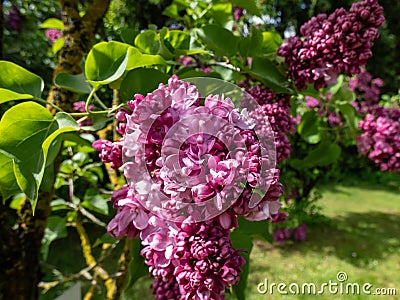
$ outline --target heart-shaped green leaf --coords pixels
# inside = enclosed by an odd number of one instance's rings
[[[145,53],[150,54],[158,54],[161,46],[159,35],[154,31],[152,30],[147,30],[137,35],[134,42],[135,46]]]
[[[84,74],[83,73],[75,75],[74,75],[67,73],[59,73],[56,77],[54,81],[55,84],[60,87],[71,91],[77,93],[85,94],[89,94],[91,91],[90,85],[88,83]]]
[[[289,93],[292,91],[284,85],[288,84],[282,73],[278,70],[274,62],[270,61],[268,58],[257,57],[253,59],[250,71],[249,69],[249,74],[253,75],[257,79],[264,83],[267,86],[273,90],[278,93]]]
[[[223,56],[232,56],[237,53],[239,38],[234,36],[232,32],[220,26],[216,25],[207,25],[198,30],[198,35],[205,45],[209,47],[216,55]]]
[[[297,128],[298,132],[305,141],[311,144],[315,144],[319,142],[321,139],[321,133],[319,128],[320,120],[316,112],[312,111],[309,111],[305,112],[301,119],[300,123]]]
[[[42,92],[44,87],[44,83],[42,79],[38,76],[19,66],[11,62],[5,61],[0,61],[0,103],[2,103],[13,100],[20,100],[25,99],[40,98]]]
[[[50,18],[46,20],[40,25],[40,28],[53,28],[61,30],[64,28],[64,24],[63,23],[60,19],[54,18]]]
[[[137,68],[154,65],[165,65],[167,64],[163,57],[159,55],[143,54],[136,48],[134,47],[129,47],[128,52],[128,62],[126,68],[126,70],[131,70]]]
[[[150,92],[157,88],[160,82],[166,83],[169,77],[169,76],[155,69],[149,69],[140,68],[129,71],[123,80],[121,84],[120,90],[120,94],[121,100],[125,102],[133,99],[134,94],[141,94],[145,95]]]
[[[47,109],[37,103],[31,102],[24,102],[9,109],[3,116],[0,122],[0,151],[2,154],[0,157],[0,163],[10,170],[10,159],[15,179],[21,191],[23,191],[32,202],[32,207],[35,207],[38,195],[38,191],[43,178],[45,168],[48,163],[48,157],[54,158],[56,156],[50,153],[53,148],[58,149],[56,139],[62,134],[67,132],[76,131],[79,127],[73,119],[66,113],[60,113],[53,117]],[[9,196],[10,191],[6,190],[2,197]],[[10,176],[5,179],[11,182],[12,180]]]
[[[102,85],[110,83],[119,79],[124,74],[128,61],[128,49],[130,45],[124,43],[113,41],[108,42],[102,42],[95,45],[88,54],[85,65],[85,74],[88,81],[96,88]]]

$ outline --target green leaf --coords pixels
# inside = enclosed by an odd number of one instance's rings
[[[6,89],[0,88],[0,103],[2,103],[13,100],[17,100],[32,99],[33,97],[32,95],[28,94],[22,94],[16,93],[12,91]]]
[[[190,46],[190,35],[189,33],[178,30],[169,30],[171,31],[167,31],[167,33],[163,39],[167,40],[174,50],[189,50]]]
[[[264,220],[260,221],[249,221],[243,218],[244,217],[239,217],[238,220],[239,225],[238,228],[240,231],[253,238],[262,239],[266,241],[271,243],[273,240],[272,236],[269,231],[269,224],[268,222]]]
[[[282,73],[280,73],[275,64],[275,63],[266,58],[255,57],[257,58],[253,58],[251,69],[247,72],[262,82],[267,86],[273,90],[278,93],[291,93],[292,91],[284,85],[287,85],[287,82],[285,78]]]
[[[84,126],[81,127],[82,130],[87,131],[97,131],[106,127],[108,122],[112,121],[104,114],[89,114],[89,117],[92,121],[92,125]]]
[[[221,79],[221,75],[219,73],[215,72],[205,73],[201,71],[197,71],[190,68],[186,69],[182,69],[179,73],[176,74],[178,75],[180,79],[196,77],[208,77],[217,78]]]
[[[211,15],[212,19],[214,19],[219,25],[223,26],[225,25],[232,14],[232,4],[230,3],[214,3],[209,11]]]
[[[232,241],[233,247],[238,250],[246,250],[246,252],[241,252],[240,254],[246,261],[245,265],[242,266],[242,272],[240,275],[240,280],[238,284],[233,286],[232,288],[238,300],[245,300],[245,291],[246,291],[250,265],[250,255],[253,245],[252,238],[246,233],[240,230],[240,226],[232,232],[230,237]]]
[[[81,167],[82,166],[90,161],[90,158],[88,153],[84,152],[78,152],[74,154],[71,159],[76,163],[77,163],[77,165]]]
[[[61,38],[56,39],[52,45],[52,50],[54,54],[58,52],[63,47],[64,43],[64,37],[59,37]]]
[[[68,233],[66,227],[66,219],[58,216],[50,216],[48,219],[47,226],[42,240],[42,244],[41,251],[43,258],[43,260],[46,260],[48,255],[49,247],[50,245],[54,240],[67,237]]]
[[[118,240],[106,233],[99,238],[97,238],[93,245],[93,249],[94,248],[100,245],[105,244],[113,244]]]
[[[11,202],[10,203],[9,207],[13,209],[17,210],[21,209],[21,207],[24,203],[26,199],[26,198],[25,194],[21,193],[19,193],[13,197]]]
[[[230,0],[231,3],[241,8],[245,9],[247,13],[258,16],[261,16],[261,11],[259,5],[259,1],[255,0]]]
[[[129,47],[128,52],[128,62],[126,68],[126,70],[131,70],[137,68],[154,65],[165,65],[167,64],[163,57],[159,55],[142,54],[137,48],[133,47]]]
[[[35,207],[38,195],[38,190],[43,178],[49,152],[50,151],[49,157],[55,157],[50,153],[55,144],[55,139],[63,133],[68,132],[75,131],[77,127],[66,114],[61,114],[54,118],[47,109],[37,103],[31,102],[24,102],[9,109],[3,116],[0,122],[0,152],[12,160],[12,169],[17,183],[19,187],[27,196],[31,200],[33,209]],[[10,168],[10,162],[2,160],[6,167]],[[10,180],[9,176],[6,180]]]
[[[136,37],[139,33],[140,32],[134,29],[127,28],[123,28],[120,35],[123,42],[128,44],[133,45]]]
[[[260,54],[263,38],[262,32],[254,27],[252,29],[251,35],[246,37],[241,38],[240,42],[239,43],[239,52],[241,56],[246,57],[252,57],[256,56]]]
[[[108,84],[119,79],[124,74],[128,61],[128,51],[129,45],[124,43],[113,41],[108,42],[102,42],[95,45],[88,54],[85,65],[85,74],[88,81],[96,88],[101,85]]]
[[[80,128],[77,122],[72,116],[67,113],[63,112],[58,112],[54,117],[55,120],[60,128],[65,127],[71,127],[75,129],[75,130],[79,130]]]
[[[3,103],[12,100],[30,99],[35,97],[40,98],[42,92],[44,87],[44,83],[42,79],[38,76],[19,66],[11,62],[5,61],[0,61],[0,103]]]
[[[335,163],[339,159],[341,152],[341,148],[337,144],[324,141],[319,144],[314,150],[310,151],[306,157],[303,160],[297,159],[292,160],[290,163],[291,166],[297,169],[312,168],[319,166],[326,166]]]
[[[314,144],[318,143],[321,139],[321,135],[319,127],[320,120],[318,116],[315,111],[309,111],[305,112],[301,119],[300,123],[297,128],[298,132],[301,136],[307,143]]]
[[[51,205],[52,212],[53,211],[61,210],[65,209],[68,209],[67,201],[63,199],[59,198],[52,201],[50,205]]]
[[[134,94],[140,94],[145,95],[150,92],[154,90],[158,87],[159,83],[166,83],[169,77],[168,75],[161,72],[155,69],[146,69],[140,68],[129,71],[121,83],[120,92],[121,101],[125,102],[133,99]]]
[[[60,19],[54,18],[50,18],[46,20],[40,25],[40,28],[44,28],[45,29],[50,28],[59,29],[57,30],[62,30],[64,29],[64,25],[62,21]]]
[[[198,35],[203,42],[217,55],[222,56],[232,56],[237,53],[239,38],[234,36],[232,32],[222,27],[215,25],[207,25],[198,30]]]
[[[301,95],[306,96],[310,96],[314,98],[319,99],[321,95],[320,92],[320,90],[315,90],[314,85],[312,84],[307,84],[307,88],[306,89],[301,91]]]
[[[343,75],[339,75],[335,83],[331,85],[327,88],[327,92],[332,94],[333,95],[337,93],[340,89],[343,84],[344,80],[344,76]]]
[[[262,32],[262,53],[265,55],[275,54],[279,47],[282,43],[282,39],[278,32],[267,31],[266,32]]]
[[[331,100],[332,102],[341,103],[349,103],[355,100],[356,98],[355,93],[351,91],[350,90],[346,81],[340,88],[337,92],[338,93],[334,94]]]
[[[187,55],[202,54],[206,54],[209,53],[205,50],[201,49],[190,49],[188,50],[179,49],[175,50],[175,56]]]
[[[5,154],[3,154],[0,148],[0,191],[2,195],[3,201],[4,202],[10,197],[19,193],[20,192],[20,188],[18,186],[13,170],[13,163],[12,158]]]
[[[69,143],[75,145],[73,146],[78,145],[78,151],[83,151],[83,149],[84,149],[88,150],[85,152],[93,152],[94,149],[92,147],[93,140],[88,137],[93,137],[92,135],[88,134],[80,134],[77,132],[69,132],[63,134],[63,140],[65,140],[65,146]],[[90,150],[86,149],[90,147]]]
[[[172,5],[167,6],[164,10],[162,14],[176,20],[179,20],[183,18],[179,15],[179,12],[178,5],[174,3],[170,4]]]
[[[75,93],[85,94],[89,94],[91,90],[90,86],[87,82],[84,73],[74,75],[67,73],[59,73],[56,77],[54,81],[55,85],[56,85],[60,87],[71,91]]]
[[[106,215],[108,214],[108,205],[106,200],[101,196],[97,190],[93,188],[89,188],[85,193],[84,198],[82,204],[82,206],[90,210],[92,210],[101,214]]]
[[[145,53],[150,54],[158,54],[161,46],[159,35],[154,31],[152,30],[147,30],[137,35],[134,42],[135,46],[141,50]]]
[[[169,32],[168,28],[164,27],[163,27],[160,32],[159,35],[160,43],[160,47],[158,53],[159,54],[165,58],[168,59],[172,59],[174,56],[174,52],[175,52],[174,48],[171,44],[167,38],[169,36]]]
[[[144,263],[144,258],[140,255],[141,247],[141,243],[140,239],[131,239],[131,245],[130,250],[131,260],[128,266],[129,275],[127,284],[124,289],[122,293],[122,300],[132,300],[132,291],[134,287],[135,282],[140,278],[145,276],[149,274],[148,267]]]
[[[357,128],[358,121],[356,116],[357,114],[357,112],[354,106],[349,103],[345,103],[343,104],[338,104],[337,107],[344,117],[351,130],[356,130]]]

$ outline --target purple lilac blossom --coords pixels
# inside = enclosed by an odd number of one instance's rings
[[[53,43],[62,36],[62,32],[59,30],[54,28],[50,28],[45,31],[45,32],[46,37],[51,41],[49,42]]]
[[[368,113],[363,120],[360,120],[359,127],[363,133],[357,138],[357,145],[359,150],[362,155],[366,156],[379,166],[382,171],[389,171],[400,172],[400,109],[396,108],[385,108],[381,107],[374,110],[373,114]]]
[[[328,94],[325,101],[324,106],[326,106],[322,108],[321,101],[323,101],[310,96],[306,96],[305,98],[306,102],[306,106],[311,109],[315,109],[318,110],[319,116],[322,117],[326,117],[328,122],[329,123],[331,127],[335,127],[340,126],[343,124],[342,120],[340,119],[338,115],[335,111],[329,110],[329,106],[328,108],[325,103],[331,99],[331,95]]]
[[[234,19],[237,23],[239,21],[244,14],[244,10],[241,8],[238,7],[234,9],[234,14],[233,12],[234,18]]]
[[[98,140],[92,146],[100,152],[100,158],[105,162],[110,162],[114,168],[123,168],[128,184],[122,189],[114,192],[112,200],[117,213],[108,225],[108,233],[115,237],[140,237],[144,247],[141,253],[154,280],[151,288],[157,299],[224,299],[223,293],[226,288],[238,283],[241,267],[245,262],[239,252],[233,248],[230,239],[230,229],[237,226],[237,216],[241,215],[249,220],[284,219],[286,214],[279,214],[280,204],[278,200],[282,193],[282,186],[279,180],[279,170],[274,168],[263,171],[263,167],[269,163],[261,156],[262,148],[253,129],[252,120],[235,108],[229,98],[224,99],[214,95],[207,96],[201,106],[199,93],[196,87],[173,76],[166,85],[162,84],[153,92],[146,95],[135,95],[135,100],[128,102],[129,109],[121,109],[115,116],[122,126],[117,127],[122,138],[116,142]],[[215,217],[203,219],[204,209],[192,210],[189,216],[179,216],[179,208],[188,204],[197,204],[200,208],[211,199],[215,201],[214,209],[221,210]],[[156,192],[161,192],[165,198],[152,197],[155,202],[162,200],[157,207],[178,215],[175,219],[161,218],[157,211],[147,206],[146,201]],[[254,188],[262,181],[269,189],[255,206],[250,205]],[[228,198],[233,201],[227,209],[222,207]],[[245,180],[239,191],[235,182]],[[213,124],[209,129],[206,124]]]
[[[372,113],[372,111],[379,107],[380,95],[380,89],[383,85],[383,81],[379,78],[373,78],[373,75],[364,69],[363,71],[354,78],[351,79],[349,83],[349,89],[357,94],[357,100],[352,102],[352,104],[357,110],[361,114]]]
[[[81,112],[85,113],[86,111],[86,107],[85,109],[86,104],[85,101],[78,101],[73,103],[73,111],[76,112]],[[79,126],[89,126],[93,124],[92,120],[89,118],[81,122],[79,122]],[[89,105],[89,111],[92,111],[95,107],[94,105]],[[80,117],[75,117],[76,120],[79,120]]]
[[[278,50],[278,55],[285,58],[285,62],[289,67],[287,76],[293,80],[297,88],[301,90],[305,89],[308,83],[314,85],[315,89],[326,87],[331,83],[335,82],[338,74],[343,73],[351,75],[360,73],[360,69],[372,55],[371,49],[373,42],[379,37],[378,28],[382,26],[385,21],[383,14],[383,8],[378,4],[377,0],[363,0],[365,1],[353,3],[349,11],[342,8],[337,9],[330,15],[320,14],[301,26],[300,31],[304,38],[298,36],[292,37],[282,44]]]
[[[282,245],[284,244],[285,240],[289,239],[291,237],[291,233],[289,229],[285,228],[278,228],[274,233],[273,237],[274,241],[279,243]]]
[[[304,241],[306,238],[307,227],[304,223],[293,229],[293,239],[295,240]]]
[[[5,19],[5,24],[8,29],[20,32],[22,31],[22,26],[21,17],[20,13],[18,9],[15,5],[13,5],[6,20]]]
[[[290,156],[290,145],[289,140],[286,134],[295,132],[295,120],[290,114],[290,95],[280,94],[276,94],[271,90],[257,85],[246,89],[246,91],[256,100],[259,106],[248,115],[256,120],[256,128],[260,130],[263,133],[267,133],[269,125],[271,126],[274,135],[275,141],[277,161],[278,162],[285,160]],[[263,138],[262,134],[259,138]]]

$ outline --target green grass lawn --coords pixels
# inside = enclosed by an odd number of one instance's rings
[[[370,182],[357,181],[352,183],[330,185],[326,184],[320,188],[324,197],[320,200],[323,214],[329,218],[329,222],[308,228],[307,240],[303,242],[281,246],[272,246],[263,242],[257,242],[251,255],[250,271],[247,294],[249,299],[309,299],[310,295],[283,296],[277,293],[272,294],[259,294],[256,286],[267,278],[269,282],[279,283],[283,282],[288,285],[293,282],[298,284],[314,282],[318,286],[330,280],[337,282],[336,276],[338,272],[346,272],[348,279],[344,283],[372,283],[371,294],[378,288],[397,288],[397,296],[340,295],[342,294],[331,295],[327,292],[320,296],[314,296],[323,299],[400,299],[400,200],[399,183],[389,182],[384,185],[374,184]]]
[[[374,180],[363,181],[359,178],[351,181],[347,180],[337,184],[326,183],[320,187],[323,197],[319,202],[322,209],[321,213],[327,217],[325,222],[308,227],[307,238],[305,242],[289,243],[282,246],[269,244],[257,240],[251,254],[250,272],[247,291],[247,299],[253,300],[264,299],[307,299],[311,298],[328,299],[400,299],[400,182],[387,181],[383,184],[379,184]],[[338,282],[336,278],[338,272],[346,272],[348,279],[343,283],[357,283],[361,286],[365,283],[372,284],[371,293],[377,288],[397,288],[397,296],[378,296],[329,294],[326,287],[324,294],[319,296],[301,295],[284,295],[278,294],[275,287],[274,293],[261,294],[257,292],[257,285],[267,279],[269,283],[297,283],[300,287],[304,283],[315,283],[319,289],[321,283]],[[154,299],[149,288],[150,282],[149,278],[142,278],[136,283],[134,292],[130,295],[129,300],[142,299]],[[63,255],[54,252],[49,254],[56,259],[61,259]],[[76,250],[77,256],[72,264],[77,264],[79,260],[79,243]],[[98,299],[104,299],[100,294]],[[54,265],[61,265],[55,261]]]

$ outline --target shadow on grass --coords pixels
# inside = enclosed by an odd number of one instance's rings
[[[317,225],[309,226],[306,241],[293,244],[288,244],[280,247],[281,251],[298,251],[305,253],[312,251],[336,256],[358,267],[372,266],[379,260],[390,254],[400,253],[400,214],[390,214],[378,212],[371,212],[367,213],[349,213],[344,216],[331,219],[331,222]]]
[[[367,175],[363,175],[361,169],[359,174],[344,174],[342,178],[333,180],[335,184],[332,184],[332,181],[328,179],[323,181],[317,186],[320,191],[326,191],[342,193],[346,194],[347,193],[340,189],[338,189],[338,186],[353,187],[362,188],[360,189],[375,191],[384,191],[398,195],[400,192],[400,173],[389,173],[379,172]]]

